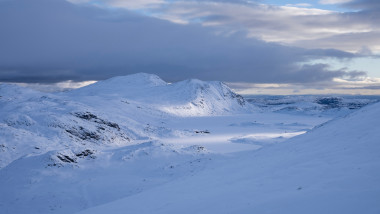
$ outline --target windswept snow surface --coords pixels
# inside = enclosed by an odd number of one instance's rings
[[[249,103],[220,82],[205,82],[198,80],[188,80],[170,84],[151,74],[138,74],[114,78],[72,91],[52,94],[39,92],[13,85],[0,84],[0,213],[103,213],[107,212],[122,213],[253,213],[359,213],[378,213],[379,184],[379,103],[362,109],[351,115],[324,123],[337,116],[317,108],[310,114],[265,109],[261,106]]]
[[[380,213],[380,119],[380,103],[363,109],[344,118],[325,124],[306,134],[292,139],[285,143],[252,152],[238,153],[229,158],[220,159],[216,160],[204,170],[193,176],[184,178],[141,193],[81,212],[81,214],[92,214],[109,212],[116,213],[281,213],[354,213]]]

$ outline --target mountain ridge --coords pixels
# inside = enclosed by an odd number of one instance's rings
[[[243,97],[233,92],[228,86],[221,82],[213,81],[208,82],[195,79],[191,79],[173,83],[167,83],[154,74],[140,73],[136,74],[116,77],[74,90],[62,93],[71,96],[76,96],[80,97],[87,96],[94,96],[107,99],[116,98],[122,98],[129,99],[158,110],[178,116],[194,116],[226,114],[239,112],[244,113],[254,110],[253,105],[247,104]]]

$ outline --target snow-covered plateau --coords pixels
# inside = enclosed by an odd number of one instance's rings
[[[130,213],[134,214],[155,213],[169,214],[173,213],[260,213],[290,214],[351,213],[380,214],[380,103],[374,97],[298,96],[282,97],[258,96],[242,98],[222,82],[206,82],[192,79],[174,83],[167,83],[155,75],[139,73],[133,75],[116,77],[71,91],[55,93],[45,93],[11,84],[0,84],[0,213],[89,213]]]

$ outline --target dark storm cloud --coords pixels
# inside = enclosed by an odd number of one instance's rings
[[[329,57],[350,58],[355,55],[336,50],[308,50],[283,46],[252,39],[248,39],[243,35],[217,36],[208,29],[195,25],[178,25],[152,18],[144,17],[125,11],[118,10],[108,11],[91,7],[74,5],[62,0],[2,0],[0,4],[0,82],[51,83],[69,80],[79,81],[104,79],[118,75],[125,75],[138,72],[154,73],[169,81],[176,81],[188,78],[198,78],[208,80],[214,80],[263,83],[267,82],[286,83],[297,83],[326,81],[336,77],[347,76],[349,72],[341,70],[335,71],[329,70],[327,65],[320,64],[299,66],[295,63],[322,57]]]

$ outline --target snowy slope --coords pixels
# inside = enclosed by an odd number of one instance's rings
[[[139,139],[143,138],[139,130],[143,129],[136,124],[136,122],[128,118],[118,117],[124,120],[120,120],[111,121],[101,110],[51,94],[42,93],[18,86],[6,84],[0,85],[0,147],[0,167],[3,167],[15,160],[26,155],[36,155],[43,154],[49,151],[70,150],[75,153],[81,152],[84,150],[97,150],[102,147],[111,145],[116,146],[128,144],[135,139]]]
[[[111,203],[89,209],[79,213],[103,213],[107,212],[118,213],[177,213],[321,213],[359,213],[374,214],[380,212],[380,119],[380,102],[362,109],[344,118],[329,122],[304,135],[292,139],[285,143],[269,147],[253,152],[240,153],[232,158],[225,158],[216,162],[205,170],[191,177],[187,177]]]

